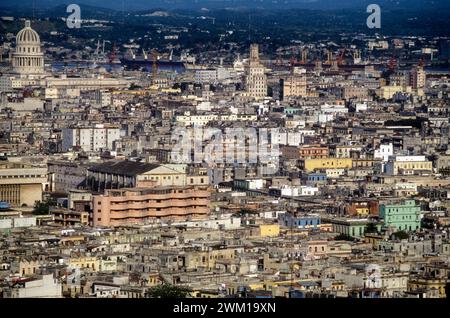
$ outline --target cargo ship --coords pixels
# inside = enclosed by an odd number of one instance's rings
[[[155,63],[158,68],[177,68],[188,69],[191,65],[195,64],[195,58],[191,57],[187,55],[181,55],[180,59],[174,59],[172,50],[168,59],[163,59],[158,52],[154,51],[148,52],[142,49],[142,53],[138,55],[130,48],[124,56],[122,60],[122,63],[128,66],[135,67],[152,67]]]

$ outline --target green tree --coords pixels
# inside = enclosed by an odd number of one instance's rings
[[[354,241],[355,239],[353,237],[346,234],[342,234],[342,233],[338,235],[334,238],[337,241]]]
[[[409,237],[408,233],[407,233],[404,231],[400,231],[393,233],[393,237],[401,240],[406,239],[410,238]]]
[[[377,233],[378,231],[378,230],[375,224],[374,223],[370,223],[366,226],[365,231],[365,233]]]
[[[36,202],[35,206],[34,207],[33,214],[36,215],[45,215],[49,214],[49,204],[46,202]]]
[[[172,285],[168,284],[163,284],[150,288],[148,292],[149,297],[154,298],[186,298],[189,292],[189,290],[185,288]]]
[[[53,199],[49,199],[43,202],[40,201],[35,203],[34,209],[33,210],[33,214],[36,215],[48,215],[50,210],[50,207],[55,206],[56,206],[56,201]]]
[[[134,83],[132,83],[129,88],[131,90],[137,90],[142,89],[142,86],[138,85]]]

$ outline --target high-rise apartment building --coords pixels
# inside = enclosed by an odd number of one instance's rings
[[[113,143],[120,138],[120,128],[113,126],[109,126],[101,124],[92,127],[80,127],[63,129],[62,134],[62,148],[64,152],[74,148],[78,147],[87,152],[94,152],[102,150],[113,150]]]
[[[411,70],[409,78],[409,82],[410,86],[414,89],[420,89],[425,87],[426,83],[426,74],[423,67],[419,66],[417,66]]]
[[[142,188],[126,188],[114,190],[107,190],[104,195],[97,195],[93,197],[93,226],[117,226],[135,223],[141,223],[149,220],[160,219],[166,219],[185,220],[188,218],[201,218],[209,214],[210,192],[207,186],[172,186],[168,187]]]
[[[249,97],[259,100],[264,99],[267,95],[267,78],[265,72],[265,68],[260,62],[258,44],[252,44],[250,48],[250,57],[249,64],[247,70],[246,84],[247,90]]]
[[[302,68],[295,67],[293,70],[291,75],[284,79],[280,79],[281,93],[281,98],[283,99],[291,97],[307,97],[307,85],[306,70]]]

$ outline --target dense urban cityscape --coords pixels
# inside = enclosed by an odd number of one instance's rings
[[[381,25],[369,23],[370,11],[346,11],[341,14],[360,22],[339,22],[339,14],[320,11],[286,13],[286,25],[280,15],[259,11],[195,8],[193,12],[163,9],[127,11],[99,5],[95,6],[62,5],[49,8],[4,6],[0,18],[0,298],[168,298],[447,298],[450,291],[450,29],[444,12],[436,13],[436,25],[427,26],[417,36],[407,13],[399,19],[406,31],[386,25],[381,10]],[[297,13],[304,22],[296,30]],[[430,15],[425,9],[419,20]]]

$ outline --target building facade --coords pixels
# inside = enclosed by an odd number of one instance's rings
[[[415,231],[421,227],[421,207],[413,200],[407,200],[402,203],[398,204],[380,204],[380,217],[384,222],[385,227],[393,227],[399,230],[406,231]]]
[[[28,19],[25,23],[25,28],[20,31],[16,36],[16,48],[13,54],[13,59],[12,61],[14,73],[21,75],[27,75],[40,74],[44,73],[44,56],[41,47],[40,36],[31,27],[31,23]]]
[[[105,195],[93,196],[93,226],[117,226],[135,223],[142,223],[146,221],[158,219],[168,219],[183,220],[189,217],[198,218],[205,216],[209,213],[209,200],[210,192],[207,187],[173,187],[141,188],[113,190],[108,190]]]
[[[260,100],[264,99],[267,95],[267,78],[265,72],[265,67],[260,63],[258,45],[256,44],[252,44],[250,50],[250,58],[249,65],[247,69],[246,86],[248,95],[256,100]]]
[[[47,184],[47,168],[33,167],[9,162],[9,163],[0,164],[0,201],[8,202],[12,207],[19,207],[24,205],[29,206],[34,206],[36,202],[42,200],[42,194]]]
[[[113,150],[114,142],[120,139],[120,128],[112,126],[107,126],[100,124],[94,127],[72,128],[63,129],[62,134],[62,151],[68,151],[74,148],[79,148],[84,151],[91,152],[95,152],[103,150]]]

